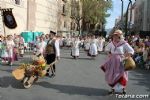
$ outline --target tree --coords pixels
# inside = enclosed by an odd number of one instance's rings
[[[81,12],[82,14],[81,10],[82,12],[81,8],[82,10],[80,2],[75,0],[72,0],[71,3],[71,17],[74,19],[77,26],[77,30],[79,31],[79,36],[81,33],[81,25],[82,15]]]
[[[107,9],[108,10],[112,8],[112,0],[107,1],[103,0],[80,0],[82,3],[82,11],[83,25],[87,25],[84,27],[88,28],[89,31],[90,29],[89,30],[90,26],[92,25],[96,25],[97,23],[101,24],[102,23],[106,23],[106,17],[108,17],[111,15],[107,13]],[[86,27],[87,26],[89,27]]]
[[[112,0],[107,1],[103,0],[77,0],[79,1],[75,0],[72,0],[71,3],[71,17],[75,20],[79,34],[80,35],[81,30],[89,31],[91,30],[90,28],[92,25],[94,29],[96,25],[97,24],[101,25],[103,22],[105,25],[106,21],[106,17],[108,17],[111,15],[107,13],[107,9],[108,10],[112,8]],[[82,27],[81,24],[81,20],[82,22]]]

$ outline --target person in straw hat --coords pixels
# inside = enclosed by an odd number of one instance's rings
[[[121,30],[116,30],[112,35],[112,41],[106,46],[105,51],[108,52],[108,59],[101,67],[101,68],[105,73],[105,79],[108,84],[111,88],[111,92],[110,90],[109,94],[121,93],[125,94],[126,93],[125,89],[127,84],[128,78],[128,72],[124,70],[123,60],[127,57],[131,56],[134,52],[133,48],[124,40],[123,33]]]

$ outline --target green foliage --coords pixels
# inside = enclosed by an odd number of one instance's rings
[[[111,15],[107,13],[107,9],[108,10],[112,8],[112,0],[104,1],[106,0],[80,0],[82,3],[82,17],[83,17],[85,21],[87,21],[93,24],[99,23],[103,22],[104,23],[106,22],[105,18],[110,16]]]

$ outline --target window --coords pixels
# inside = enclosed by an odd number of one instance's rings
[[[66,16],[64,15],[66,15],[66,8],[65,4],[63,4],[62,9],[62,15]]]
[[[67,24],[65,20],[64,22],[64,28],[68,27],[67,26]]]
[[[63,5],[63,10],[62,8],[64,14],[65,12],[65,5]]]
[[[20,5],[20,0],[15,0],[15,4]]]

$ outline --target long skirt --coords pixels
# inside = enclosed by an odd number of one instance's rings
[[[71,50],[72,56],[79,56],[79,48],[72,48]]]
[[[101,43],[102,44],[99,43],[97,47],[98,47],[98,51],[100,52],[103,51],[103,44]]]
[[[88,51],[90,47],[90,43],[86,43],[85,46],[85,50]]]
[[[1,54],[1,58],[5,60],[8,60],[8,53],[6,49],[2,49]]]
[[[14,54],[13,49],[10,49],[6,52],[8,52],[8,57],[10,62],[11,62],[15,59],[12,58],[14,58]]]
[[[116,90],[114,91],[121,91],[122,89],[126,87],[128,79],[128,72],[124,70],[124,68],[121,57],[119,56],[121,55],[112,55],[106,62],[106,63],[101,66],[101,68],[105,73],[105,79],[109,86],[110,86],[114,89]]]
[[[18,51],[19,53],[18,48],[14,48],[13,51],[13,57],[14,61],[18,61]]]
[[[92,44],[90,45],[89,54],[92,56],[96,56],[98,53],[96,44]]]

